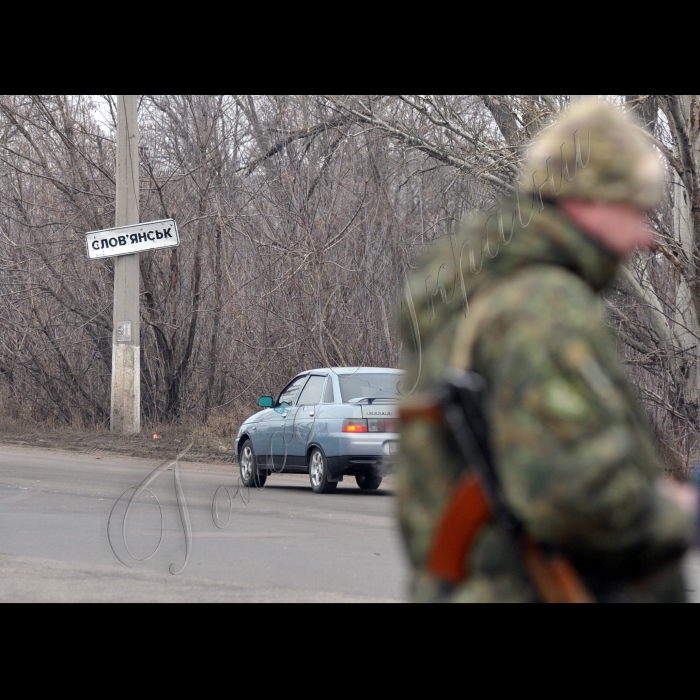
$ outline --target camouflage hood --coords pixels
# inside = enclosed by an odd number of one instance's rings
[[[522,197],[519,215],[517,200],[504,201],[491,215],[479,215],[473,222],[464,226],[456,237],[443,240],[420,261],[417,272],[411,276],[410,285],[411,296],[418,316],[431,323],[421,325],[423,329],[441,325],[440,321],[463,308],[473,294],[482,286],[530,265],[549,264],[566,268],[581,278],[594,290],[600,291],[614,279],[619,262],[616,256],[603,248],[549,203],[545,202],[542,211],[537,205],[531,217],[531,199]]]

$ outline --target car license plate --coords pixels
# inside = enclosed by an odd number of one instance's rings
[[[399,451],[399,442],[389,442],[388,446],[389,448],[389,453],[390,455],[397,454]]]

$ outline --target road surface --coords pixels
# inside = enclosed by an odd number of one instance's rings
[[[406,599],[407,567],[395,524],[391,476],[377,492],[361,492],[348,477],[333,495],[312,494],[306,476],[272,476],[263,490],[237,490],[237,473],[233,465],[181,463],[178,469],[186,509],[178,508],[173,470],[163,471],[136,500],[124,525],[125,506],[131,493],[159,464],[153,461],[104,453],[86,454],[36,448],[0,446],[0,602],[52,602],[392,602]],[[700,557],[694,552],[684,560],[690,600],[700,603]],[[189,555],[187,544],[186,533],[191,533]]]
[[[237,491],[237,472],[234,465],[179,464],[179,474],[191,528],[190,554],[182,572],[173,576],[168,570],[180,571],[186,560],[186,536],[176,498],[174,471],[163,471],[135,502],[123,530],[125,505],[133,490],[118,500],[127,489],[138,486],[159,463],[106,453],[89,454],[0,446],[0,601],[336,601],[341,602],[404,601],[407,569],[394,521],[391,478],[376,492],[362,492],[348,477],[333,495],[312,494],[306,476],[272,476],[264,489]]]

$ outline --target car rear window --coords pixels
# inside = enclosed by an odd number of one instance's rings
[[[380,373],[358,372],[353,374],[343,375],[338,375],[343,403],[353,399],[366,398],[395,398],[397,394],[397,384],[401,379],[401,375],[392,373]]]

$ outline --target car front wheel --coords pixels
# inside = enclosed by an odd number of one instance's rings
[[[250,440],[246,440],[241,448],[239,456],[240,472],[241,480],[244,486],[261,488],[265,483],[268,475],[268,471],[260,470],[257,465],[257,461]]]
[[[331,493],[337,488],[338,482],[332,482],[328,480],[328,474],[326,458],[322,451],[318,448],[313,448],[309,456],[309,472],[311,487],[314,493]]]

